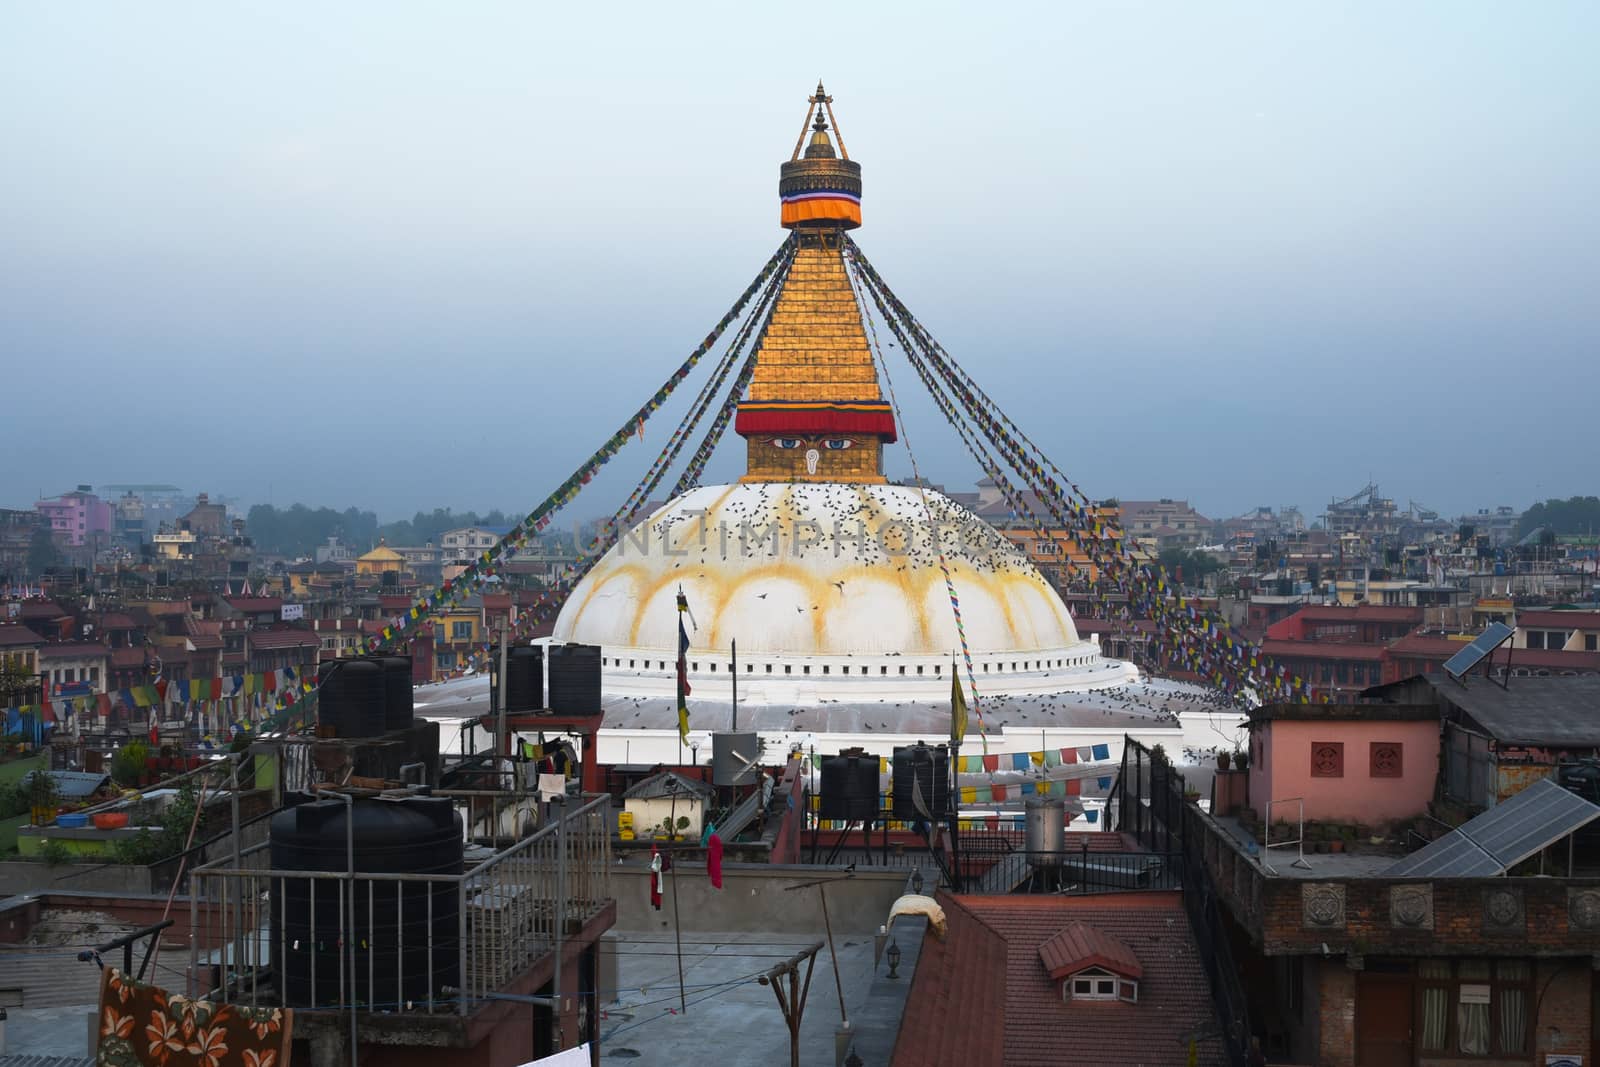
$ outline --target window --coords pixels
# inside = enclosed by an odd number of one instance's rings
[[[1584,647],[1586,651],[1600,651],[1600,634],[1589,633],[1584,635]]]
[[[1094,967],[1075,974],[1063,982],[1063,998],[1073,1000],[1120,1000],[1137,1003],[1137,983],[1098,967]]]
[[[1533,649],[1543,650],[1545,646],[1544,641],[1544,633],[1541,631],[1529,631],[1527,635],[1526,648]]]
[[[1398,742],[1384,742],[1376,741],[1370,743],[1369,759],[1370,763],[1370,778],[1399,778],[1403,776],[1403,744]]]
[[[456,641],[471,640],[472,636],[472,624],[470,620],[462,620],[460,621],[453,621],[451,625],[451,640]]]
[[[1421,989],[1421,1043],[1422,1051],[1484,1056],[1496,1054],[1525,1054],[1528,1050],[1532,993],[1532,966],[1527,960],[1425,960],[1418,964],[1418,978]]]
[[[1313,742],[1311,746],[1311,777],[1338,778],[1344,776],[1344,744],[1340,742]]]

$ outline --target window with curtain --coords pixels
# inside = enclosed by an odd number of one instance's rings
[[[1420,1047],[1425,1052],[1478,1056],[1527,1053],[1532,1001],[1533,967],[1527,960],[1424,960],[1417,965],[1420,1008]]]

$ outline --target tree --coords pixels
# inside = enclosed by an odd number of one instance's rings
[[[1582,534],[1600,530],[1600,496],[1574,496],[1565,500],[1553,499],[1535,504],[1522,515],[1519,521],[1517,536],[1521,538],[1541,527],[1549,528],[1558,534]]]
[[[36,578],[42,576],[61,562],[61,554],[49,529],[43,526],[35,527],[30,543],[27,559],[28,576]]]
[[[1200,585],[1206,576],[1221,569],[1223,565],[1221,561],[1209,553],[1196,552],[1180,548],[1169,548],[1162,551],[1159,556],[1159,561],[1164,570],[1173,575],[1178,574],[1178,568],[1182,568],[1183,583],[1191,585]]]
[[[0,707],[13,707],[29,701],[31,696],[38,688],[39,680],[24,664],[16,660],[7,659],[0,662]]]

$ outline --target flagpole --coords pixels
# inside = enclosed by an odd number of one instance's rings
[[[959,776],[961,739],[965,731],[965,708],[964,695],[960,693],[961,682],[958,663],[952,651],[952,673],[954,693],[964,696],[959,706],[960,721],[958,725],[958,704],[952,699],[951,720],[951,754],[948,772],[950,780],[950,826],[952,859],[951,872],[951,892],[956,893],[960,892],[961,879],[959,833],[960,780]]]

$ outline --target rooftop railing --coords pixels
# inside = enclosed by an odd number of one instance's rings
[[[555,948],[558,932],[578,929],[601,913],[611,900],[609,796],[554,801],[570,808],[528,837],[481,859],[469,847],[462,874],[385,873],[359,870],[315,871],[273,869],[269,843],[194,870],[191,885],[191,994],[219,1001],[310,1009],[469,1015]]]

